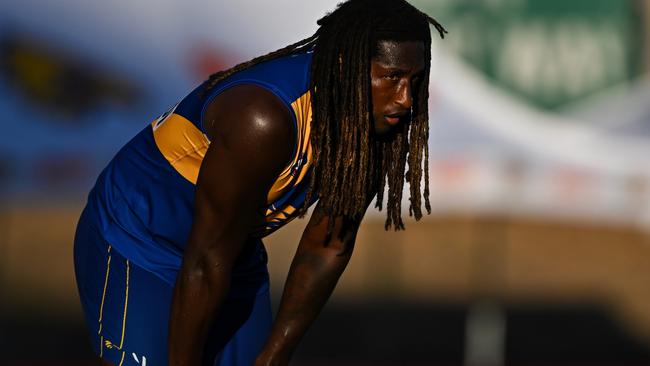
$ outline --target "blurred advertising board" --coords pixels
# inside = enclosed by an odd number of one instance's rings
[[[443,23],[451,33],[443,44],[487,76],[493,82],[542,109],[554,109],[582,98],[604,88],[633,79],[643,71],[643,50],[640,46],[642,42],[643,22],[640,10],[643,2],[628,0],[451,0],[433,1],[417,0],[416,4]]]

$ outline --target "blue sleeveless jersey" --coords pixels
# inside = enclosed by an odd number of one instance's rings
[[[179,269],[192,223],[196,183],[202,161],[210,143],[202,126],[202,117],[211,100],[225,90],[236,85],[253,84],[269,90],[283,102],[294,117],[296,137],[293,160],[278,177],[268,194],[265,223],[254,230],[251,236],[262,237],[268,235],[294,218],[304,202],[310,178],[311,150],[309,139],[311,120],[311,102],[309,90],[309,74],[312,56],[311,51],[269,61],[239,72],[222,81],[206,96],[201,95],[204,85],[199,86],[174,107],[147,126],[121,149],[100,175],[89,197],[87,208],[94,211],[98,227],[105,239],[126,258],[172,284]]]

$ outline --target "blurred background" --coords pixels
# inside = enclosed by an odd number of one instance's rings
[[[355,254],[333,297],[300,346],[294,365],[650,365],[650,9],[648,0],[413,0],[414,4],[440,21],[450,32],[444,42],[434,37],[430,106],[431,114],[430,163],[432,214],[417,222],[409,218],[406,232],[383,232],[384,212],[369,211],[359,235]],[[212,72],[287,45],[314,33],[317,19],[335,6],[336,0],[289,1],[141,0],[137,1],[13,0],[0,2],[0,252],[0,365],[91,365],[93,360],[82,319],[72,267],[72,242],[77,219],[93,181],[114,153],[140,129],[175,103]],[[275,306],[305,220],[297,220],[267,240]]]

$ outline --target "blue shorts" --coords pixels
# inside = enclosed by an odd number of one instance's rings
[[[93,223],[92,214],[85,209],[76,230],[74,250],[75,273],[82,306],[94,350],[98,356],[118,366],[134,365],[167,366],[168,325],[173,289],[171,285],[126,259],[105,241]],[[268,288],[268,273],[264,262],[264,276],[241,278],[234,276],[231,287],[236,289],[239,281],[244,281],[249,290],[252,284],[258,291],[245,291],[246,295],[230,296],[222,306],[204,351],[206,365],[231,366],[252,365],[267,338],[272,322],[272,318]]]

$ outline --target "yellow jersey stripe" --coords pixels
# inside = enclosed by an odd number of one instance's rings
[[[308,159],[311,159],[311,146],[309,143],[309,135],[311,124],[312,113],[311,108],[311,93],[308,91],[294,101],[291,105],[296,117],[297,126],[297,131],[296,152],[291,162],[283,172],[278,177],[271,188],[267,197],[267,202],[270,203],[281,197],[285,190],[294,186],[301,181],[308,169],[302,168],[297,178],[293,176],[293,168],[306,151],[308,154]]]
[[[98,334],[101,334],[102,330],[102,325],[103,325],[102,321],[103,317],[103,311],[105,300],[108,283],[109,275],[111,260],[112,256],[111,255],[111,248],[113,248],[109,245],[107,250],[108,254],[108,255],[105,278],[103,292],[102,297],[98,322],[99,322],[99,327]]]
[[[210,143],[209,139],[191,122],[178,114],[172,113],[163,121],[153,121],[152,126],[155,141],[158,148],[163,155],[178,173],[193,184],[196,184],[201,164]]]
[[[126,260],[126,278],[125,293],[125,297],[123,317],[122,331],[120,344],[119,349],[122,349],[124,341],[125,335],[125,330],[128,306],[129,290],[130,265],[130,260]]]

